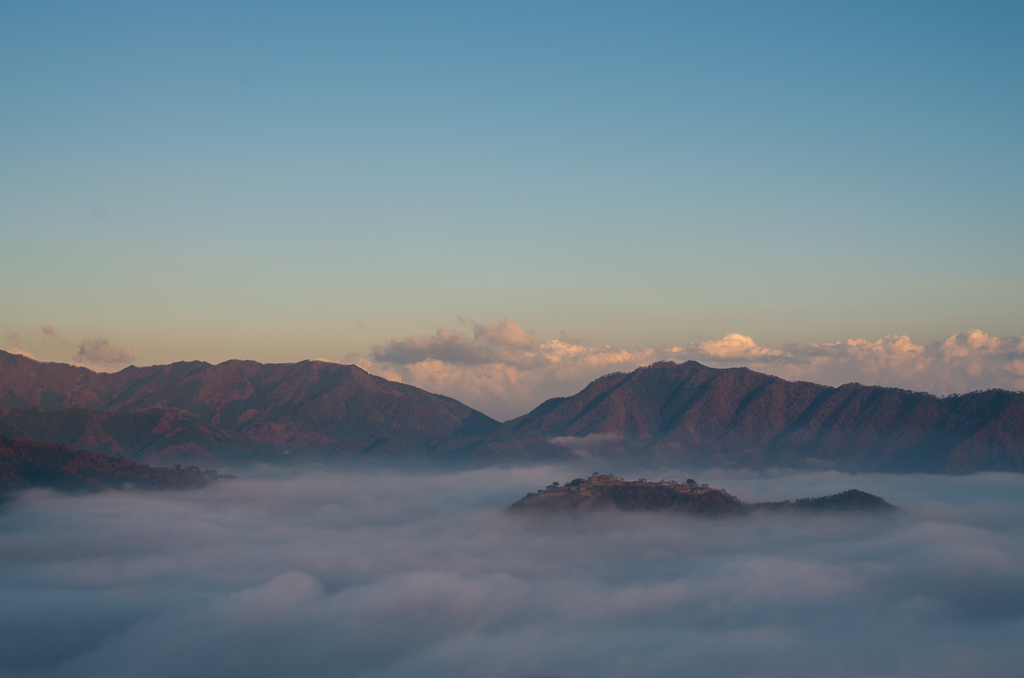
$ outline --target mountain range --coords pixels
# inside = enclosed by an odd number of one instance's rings
[[[287,365],[234,360],[215,365],[199,361],[147,367],[129,367],[110,375],[60,363],[43,363],[0,350],[0,435],[71,445],[83,450],[119,453],[151,463],[162,464],[281,459],[292,456],[305,459],[357,454],[428,455],[458,448],[494,429],[499,423],[453,399],[373,376],[358,367],[313,360]]]
[[[314,361],[280,365],[234,360],[215,365],[199,361],[121,370],[110,375],[60,363],[45,363],[0,351],[0,435],[72,446],[82,450],[119,454],[152,464],[309,460],[373,456],[476,465],[619,455],[659,462],[700,466],[831,468],[850,471],[965,473],[977,471],[1024,471],[1024,393],[994,390],[944,397],[892,388],[851,384],[835,387],[786,380],[743,368],[713,369],[694,362],[662,362],[627,373],[606,374],[572,397],[550,399],[523,416],[501,423],[453,399],[371,375],[356,366]]]

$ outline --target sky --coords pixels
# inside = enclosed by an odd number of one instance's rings
[[[900,509],[887,516],[762,514],[720,519],[649,513],[535,517],[505,514],[501,508],[554,480],[564,482],[593,470],[582,468],[498,468],[448,475],[277,470],[183,492],[110,491],[81,497],[32,489],[0,510],[0,673],[11,678],[338,675],[360,678],[579,677],[636,678],[671,675],[714,676],[959,677],[1020,675],[1024,626],[1024,475],[978,473],[972,476],[795,474],[650,469],[646,476],[706,481],[747,501],[792,499],[858,488],[882,496]]]
[[[540,345],[557,340],[583,351],[667,352],[738,336],[763,349],[900,341],[926,351],[976,330],[1002,343],[1000,368],[969,386],[1018,388],[1024,271],[1018,262],[1024,244],[1024,11],[1018,3],[244,3],[7,3],[0,5],[0,223],[4,242],[0,281],[0,349],[103,369],[187,360],[283,362],[318,358],[363,364],[379,373],[459,394],[476,389],[442,359],[443,376],[416,381],[405,362],[380,361],[396,345],[454,331],[475,342],[508,320]],[[577,380],[522,395],[508,376],[475,404],[505,417],[576,386]],[[853,373],[880,382],[956,392],[965,380],[909,379],[869,365]]]

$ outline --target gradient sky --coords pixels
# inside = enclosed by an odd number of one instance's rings
[[[133,349],[137,365],[187,359],[283,361],[364,353],[374,344],[458,324],[457,316],[489,324],[508,317],[546,337],[564,330],[592,345],[658,346],[741,333],[765,346],[906,334],[923,343],[977,327],[994,336],[1024,335],[1024,39],[1024,6],[1018,3],[351,3],[6,3],[0,4],[0,333],[42,359],[66,360],[80,340],[97,336]],[[39,332],[52,325],[66,345]]]

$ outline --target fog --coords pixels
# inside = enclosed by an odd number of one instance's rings
[[[325,470],[248,470],[245,477],[186,492],[112,492],[76,497],[35,490],[0,508],[0,674],[7,676],[234,676],[477,677],[574,676],[1018,676],[1024,635],[1024,475],[984,474],[965,477],[760,473],[647,469],[646,478],[697,478],[750,501],[814,496],[854,488],[881,495],[902,509],[892,516],[760,515],[716,519],[617,513],[561,517],[511,515],[501,509],[530,490],[605,468],[534,467],[441,474]]]

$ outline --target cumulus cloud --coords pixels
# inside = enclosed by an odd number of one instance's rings
[[[626,351],[611,347],[594,348],[571,343],[566,337],[540,342],[534,331],[527,331],[507,318],[496,324],[473,323],[473,334],[440,328],[434,335],[410,337],[374,347],[368,356],[348,356],[358,365],[375,374],[454,397],[499,418],[508,418],[521,414],[548,397],[567,395],[601,374],[611,371],[631,369],[658,359],[657,350]]]
[[[933,392],[940,395],[989,388],[1024,389],[1024,337],[997,338],[975,329],[928,345],[917,345],[908,336],[887,336],[876,340],[856,339],[830,343],[789,344],[780,348],[762,347],[751,337],[733,333],[717,339],[669,347],[651,347],[629,350],[608,346],[590,348],[562,333],[559,339],[542,341],[507,318],[494,325],[474,323],[472,334],[441,328],[435,334],[410,337],[374,347],[368,356],[348,356],[367,371],[454,397],[502,420],[523,414],[548,398],[571,395],[594,379],[609,372],[628,371],[661,360],[695,360],[711,367],[747,367],[789,379],[813,381],[830,385],[857,382]]]
[[[434,360],[456,365],[511,364],[526,368],[543,359],[539,354],[534,332],[527,332],[507,318],[499,323],[491,325],[474,323],[473,337],[462,333],[441,328],[432,336],[417,336],[390,342],[385,346],[374,346],[370,354],[376,361],[405,365]]]
[[[721,339],[702,342],[691,348],[713,359],[742,359],[746,360],[760,358],[782,356],[783,352],[758,346],[752,338],[732,332]]]
[[[26,350],[16,346],[12,347],[8,351],[13,354],[22,356],[30,359],[34,359],[34,355],[30,352]]]
[[[131,348],[111,346],[106,338],[84,339],[79,345],[79,349],[76,355],[76,363],[98,368],[125,365],[134,361],[133,353]]]
[[[992,388],[1024,390],[1024,337],[997,338],[976,329],[925,345],[915,344],[909,337],[892,335],[875,340],[856,339],[824,344],[790,344],[779,355],[746,361],[753,368],[760,368],[786,378],[814,380],[830,384],[839,384],[853,381],[927,391],[938,394],[946,394]]]
[[[750,500],[790,498],[855,487],[883,495],[903,509],[896,517],[757,515],[739,519],[709,520],[673,515],[612,514],[546,519],[509,515],[499,509],[530,490],[596,470],[583,467],[478,470],[448,475],[351,472],[284,471],[189,492],[112,492],[76,498],[36,490],[3,508],[0,538],[0,673],[9,676],[351,676],[355,678],[585,676],[644,678],[663,675],[1015,676],[1024,657],[1019,639],[1024,628],[1024,476],[985,474],[965,478],[823,474],[772,476],[721,471],[700,477]]]

